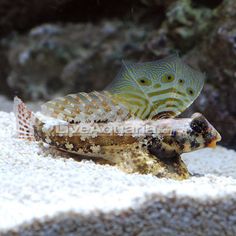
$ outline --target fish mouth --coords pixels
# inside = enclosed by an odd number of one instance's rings
[[[214,148],[216,147],[217,143],[217,142],[221,141],[222,138],[220,134],[216,131],[216,135],[215,135],[213,140],[212,138],[212,140],[207,146],[207,147]]]

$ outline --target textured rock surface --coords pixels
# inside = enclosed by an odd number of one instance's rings
[[[178,1],[171,5],[168,9],[166,14],[167,16],[166,24],[167,28],[167,33],[169,37],[174,43],[176,48],[177,48],[183,52],[187,51],[199,43],[202,38],[210,29],[210,24],[213,17],[213,12],[210,8],[203,6],[193,7],[193,4],[191,0],[185,0],[181,1]]]
[[[56,13],[58,8],[69,0],[54,0],[50,1],[48,0],[36,1],[38,0],[27,1],[21,0],[12,2],[7,0],[0,0],[0,35],[9,33],[13,30],[23,30],[27,29],[32,26],[43,21],[52,19],[52,15]]]
[[[114,167],[97,165],[90,161],[78,162],[72,159],[68,159],[65,154],[45,148],[41,148],[37,144],[15,139],[14,120],[13,114],[0,112],[0,204],[0,234],[4,236],[15,235],[92,235],[165,235],[211,235],[215,236],[230,235],[234,236],[236,232],[236,171],[236,152],[219,147],[214,150],[207,149],[185,155],[184,159],[188,165],[190,170],[195,176],[185,181],[177,181],[157,178],[149,175],[125,174]]]
[[[212,31],[204,37],[204,40],[186,55],[186,60],[192,63],[192,65],[198,65],[201,69],[207,73],[207,84],[204,89],[203,94],[198,100],[192,110],[198,110],[207,116],[219,130],[223,134],[223,138],[228,146],[236,147],[236,105],[235,101],[236,85],[236,2],[228,0],[222,3],[215,13],[217,17],[213,19]]]
[[[112,80],[119,69],[122,58],[138,58],[145,57],[145,47],[149,37],[145,32],[149,29],[142,26],[137,27],[132,23],[123,23],[119,21],[113,21],[112,23],[104,22],[98,25],[86,24],[68,25],[65,27],[58,25],[45,25],[32,29],[28,35],[13,39],[10,43],[5,42],[5,47],[8,48],[8,60],[11,70],[7,77],[7,82],[10,88],[16,91],[25,98],[36,100],[40,98],[48,99],[60,93],[83,91],[90,91],[91,89],[100,90]]]
[[[102,19],[120,17],[127,19],[145,19],[150,21],[150,14],[158,18],[164,8],[169,5],[172,1],[159,1],[139,0],[141,1],[127,0],[114,1],[106,0],[100,0],[96,1],[92,0],[83,0],[79,1],[75,0],[43,0],[39,1],[35,0],[29,1],[19,0],[15,2],[4,0],[0,0],[0,36],[11,33],[13,31],[17,31],[24,32],[37,25],[48,22],[90,22],[94,22]],[[155,22],[155,19],[151,20]]]

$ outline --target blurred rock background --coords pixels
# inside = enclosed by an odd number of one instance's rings
[[[222,144],[226,146],[236,148],[236,1],[232,0],[133,0],[122,0],[118,1],[104,0],[49,0],[33,1],[18,0],[14,1],[0,0],[0,93],[10,100],[15,94],[27,101],[33,102],[44,101],[64,94],[81,91],[101,90],[113,79],[119,69],[122,59],[137,61],[154,60],[168,55],[177,51],[192,66],[206,72],[207,76],[206,84],[201,95],[193,105],[183,115],[188,116],[195,111],[201,112],[210,120],[223,136]]]

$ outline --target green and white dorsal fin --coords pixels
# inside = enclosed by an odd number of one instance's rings
[[[113,94],[113,96],[127,107],[133,115],[143,119],[154,119],[174,117],[178,115],[191,105],[193,101],[197,98],[203,88],[205,76],[203,73],[192,68],[186,64],[176,54],[157,61],[140,63],[124,63],[118,75],[106,89],[108,91]]]
[[[42,105],[41,110],[43,114],[52,117],[64,120],[71,123],[90,122],[105,122],[120,121],[128,119],[130,116],[128,109],[124,105],[114,102],[112,97],[109,92],[104,91],[102,92],[95,92],[86,93],[82,92],[75,94],[70,94],[63,97],[57,98]]]
[[[106,87],[105,90],[110,92],[114,97],[118,101],[122,103],[127,106],[131,113],[134,117],[145,118],[150,114],[151,110],[151,104],[145,88],[142,83],[150,84],[150,80],[147,75],[148,71],[142,68],[143,63],[134,63],[127,61],[122,60],[122,66],[118,74],[115,79],[111,83],[111,84]],[[137,80],[137,68],[138,70],[140,80]],[[141,78],[145,78],[145,81],[142,81]]]

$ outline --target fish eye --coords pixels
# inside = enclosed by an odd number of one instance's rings
[[[164,83],[168,83],[174,81],[175,77],[173,74],[167,73],[169,74],[164,74],[162,78],[162,82]]]
[[[203,119],[205,118],[201,116],[199,117],[194,118],[190,124],[190,126],[194,132],[195,131],[197,133],[202,133],[207,131],[208,127],[208,125],[205,119]]]
[[[148,78],[142,77],[138,79],[138,83],[143,86],[147,86],[151,85],[151,82]]]
[[[184,80],[182,79],[180,79],[178,80],[179,84],[184,84]]]
[[[194,90],[191,88],[187,88],[187,93],[192,96],[194,95]]]

